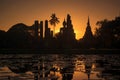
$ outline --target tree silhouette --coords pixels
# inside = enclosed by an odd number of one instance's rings
[[[0,30],[0,48],[5,48],[6,40],[6,32],[2,30]]]
[[[8,48],[12,48],[16,49],[19,48],[17,49],[21,48],[24,49],[22,48],[26,48],[26,49],[31,47],[32,43],[32,40],[33,38],[28,31],[28,26],[26,26],[26,25],[22,23],[18,23],[18,24],[12,26],[7,32],[7,42],[8,46],[7,44]]]
[[[97,28],[95,32],[95,36],[97,40],[98,44],[100,47],[109,48],[120,48],[119,43],[120,45],[120,17],[116,17],[114,20],[110,20],[104,19],[106,20],[98,21],[96,24],[100,27],[98,28]]]
[[[57,23],[58,25],[59,21],[60,23],[59,18],[57,18],[55,13],[53,13],[50,17],[52,18],[49,20],[50,24],[54,26],[53,33],[54,31],[54,36],[55,34],[55,28]]]

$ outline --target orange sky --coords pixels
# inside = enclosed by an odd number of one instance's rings
[[[28,25],[32,25],[34,22],[34,20],[39,20],[39,21],[43,20],[43,21],[47,19],[49,20],[52,13],[56,13],[56,16],[60,18],[60,22],[56,27],[56,32],[59,31],[59,30],[62,25],[62,21],[63,23],[64,17],[65,19],[68,13],[70,14],[72,19],[72,23],[74,27],[74,29],[76,33],[76,37],[77,39],[82,37],[84,33],[86,26],[88,16],[90,16],[90,21],[93,33],[96,26],[97,27],[96,25],[95,25],[97,21],[105,19],[105,18],[110,19],[114,19],[114,17],[119,15],[120,7],[120,0],[0,0],[0,29],[2,30],[6,30],[6,31],[13,25],[19,23],[24,23]],[[51,28],[52,29],[51,25],[49,25]]]

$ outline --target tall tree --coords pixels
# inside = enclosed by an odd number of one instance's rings
[[[53,30],[54,36],[55,34],[55,30],[56,24],[58,24],[60,22],[58,16],[57,18],[55,13],[53,13],[50,17],[52,18],[49,20],[50,24],[54,26]]]
[[[119,46],[120,42],[120,16],[116,17],[115,19],[111,20],[105,20],[107,19],[100,21],[99,22],[98,20],[97,25],[100,27],[96,29],[95,34],[96,39],[97,37],[98,43],[101,47],[110,48],[120,48],[120,44]]]

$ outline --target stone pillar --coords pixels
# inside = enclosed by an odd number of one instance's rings
[[[40,21],[40,38],[43,39],[43,21]]]
[[[38,39],[38,30],[39,24],[37,20],[36,20],[34,24],[35,34],[35,38]]]

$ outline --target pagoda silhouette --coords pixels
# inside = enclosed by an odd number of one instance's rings
[[[63,27],[60,28],[60,31],[58,35],[57,34],[57,38],[60,44],[59,45],[60,48],[74,48],[75,46],[76,38],[75,40],[75,35],[72,23],[71,17],[68,13],[66,21],[65,18],[63,22]]]
[[[91,30],[90,21],[88,16],[88,20],[86,30],[84,35],[82,39],[78,40],[76,38],[76,34],[75,34],[73,26],[72,21],[70,14],[67,14],[66,20],[65,18],[62,25],[63,26],[59,29],[61,30],[53,36],[53,32],[49,27],[48,22],[49,22],[48,20],[42,21],[35,20],[33,25],[32,26],[28,26],[22,23],[19,23],[14,25],[6,32],[6,36],[4,40],[5,43],[4,44],[5,48],[10,49],[37,49],[41,50],[44,49],[72,49],[89,48],[87,49],[93,48],[95,43],[95,39]]]
[[[91,30],[90,21],[89,17],[88,15],[88,20],[86,30],[82,39],[78,40],[81,42],[79,43],[82,47],[83,48],[90,48],[94,47],[95,43],[95,39]]]

